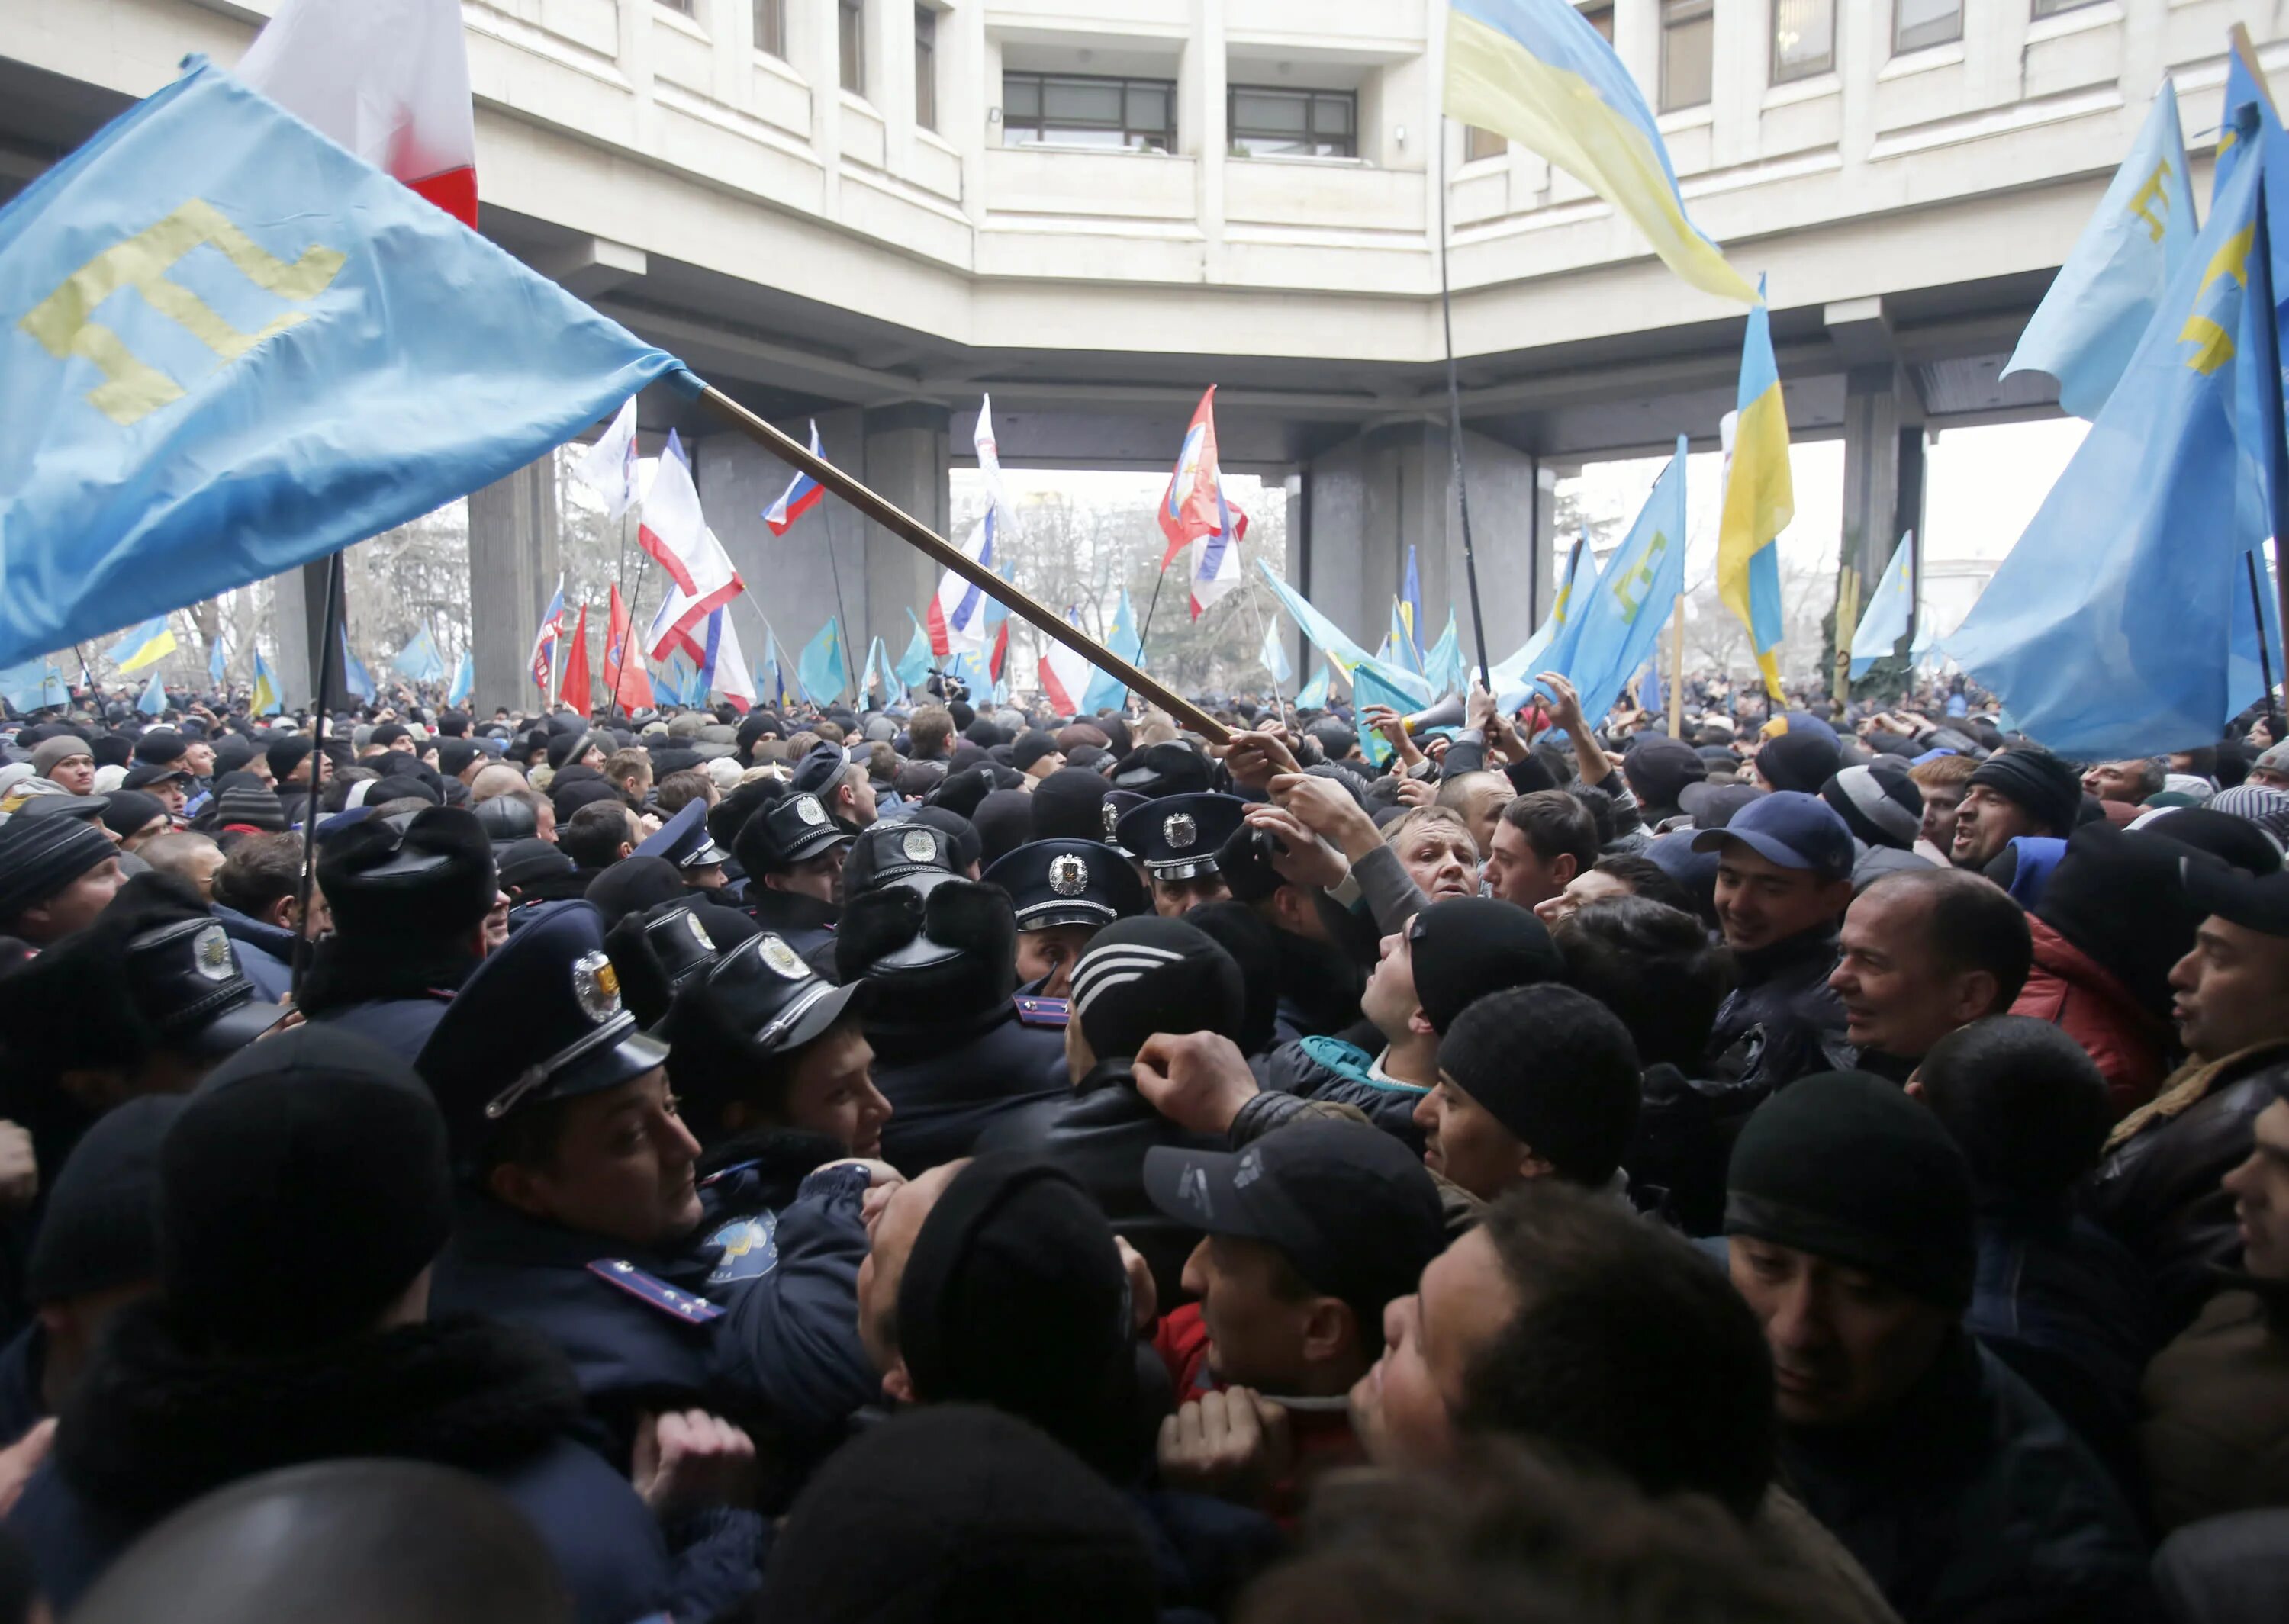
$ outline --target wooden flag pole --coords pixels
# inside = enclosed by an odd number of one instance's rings
[[[1082,655],[1094,665],[1154,701],[1191,728],[1216,744],[1230,742],[1230,731],[1200,709],[1067,622],[1029,594],[981,566],[917,520],[710,385],[699,397],[733,426],[863,513],[961,577],[1045,633]]]

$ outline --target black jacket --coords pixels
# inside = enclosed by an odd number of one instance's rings
[[[557,1560],[585,1624],[618,1624],[658,1609],[708,1617],[755,1590],[765,1530],[752,1512],[721,1512],[696,1521],[682,1557],[672,1557],[657,1521],[625,1479],[570,1435],[581,1418],[578,1391],[562,1357],[531,1334],[469,1318],[408,1325],[312,1352],[256,1359],[215,1358],[179,1335],[156,1299],[122,1310],[61,1418],[52,1458],[33,1478],[8,1521],[32,1556],[44,1596],[60,1615],[140,1531],[212,1489],[281,1467],[342,1457],[390,1457],[432,1461],[475,1472],[523,1510]]]
[[[943,1023],[882,1025],[869,1021],[866,1033],[876,1053],[873,1080],[894,1110],[882,1129],[882,1157],[908,1177],[973,1152],[987,1131],[1009,1117],[1036,1106],[1062,1103],[1070,1095],[1062,1024],[1033,1025],[1014,999],[1001,999],[992,1007]]]
[[[2168,1111],[2173,1087],[2157,1095],[2154,1114],[2110,1151],[2085,1184],[2090,1214],[2129,1248],[2154,1281],[2165,1341],[2190,1322],[2214,1286],[2213,1270],[2238,1265],[2241,1249],[2234,1198],[2221,1188],[2221,1177],[2250,1155],[2255,1118],[2277,1097],[2280,1082],[2289,1069],[2289,1045],[2266,1047],[2218,1063],[2197,1098],[2178,1111]]]
[[[1849,1428],[1783,1427],[1781,1454],[1784,1484],[1857,1558],[1907,1624],[2143,1624],[2159,1618],[2141,1532],[2102,1466],[2042,1400],[1993,1355],[1960,1333],[1951,1333],[1938,1359],[1893,1413],[1873,1426]]]
[[[1838,959],[1836,928],[1832,926],[1791,936],[1761,950],[1736,955],[1736,985],[1721,1004],[1708,1044],[1703,1075],[1713,1080],[1720,1109],[1729,1113],[1749,1110],[1779,1088],[1804,1076],[1851,1066],[1854,1055],[1845,1039],[1846,1015],[1839,999],[1826,983]]]
[[[1073,1174],[1097,1200],[1114,1230],[1148,1261],[1163,1303],[1180,1301],[1184,1263],[1200,1238],[1199,1230],[1164,1215],[1144,1195],[1142,1174],[1145,1151],[1158,1144],[1223,1151],[1223,1139],[1190,1134],[1160,1115],[1136,1090],[1129,1060],[1102,1062],[1080,1080],[1070,1094],[1033,1103],[997,1122],[977,1142],[978,1151],[1011,1150],[1041,1157]]]
[[[745,910],[761,928],[780,935],[797,954],[818,967],[823,960],[831,980],[837,908],[806,894],[777,890],[756,880],[746,888]]]

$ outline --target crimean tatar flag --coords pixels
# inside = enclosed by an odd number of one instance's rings
[[[1576,178],[1636,225],[1664,263],[1687,283],[1716,296],[1753,303],[1758,295],[1687,218],[1663,139],[1635,81],[1607,43],[1570,0],[1450,0],[1447,36],[1444,111],[1451,116],[1512,139]]]
[[[475,228],[478,217],[470,82],[459,0],[284,0],[239,62],[237,76],[356,155]]]
[[[1771,345],[1767,308],[1760,300],[1750,312],[1746,327],[1727,481],[1721,511],[1717,577],[1722,601],[1750,632],[1751,650],[1771,697],[1783,699],[1776,652],[1783,632],[1776,540],[1794,517],[1789,434],[1783,397]]]

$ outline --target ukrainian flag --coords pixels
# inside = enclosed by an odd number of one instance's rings
[[[1747,319],[1730,467],[1721,514],[1717,577],[1722,601],[1750,631],[1751,648],[1769,693],[1775,700],[1783,698],[1775,651],[1782,639],[1783,623],[1776,539],[1794,516],[1788,426],[1760,284],[1758,301]]]
[[[1663,138],[1637,85],[1609,45],[1568,0],[1451,0],[1446,48],[1445,113],[1519,142],[1580,180],[1637,225],[1660,259],[1688,283],[1717,296],[1753,304],[1759,296],[1687,218]]]
[[[108,653],[108,657],[118,665],[121,674],[135,672],[175,651],[179,644],[169,625],[169,617],[164,613],[127,632]]]
[[[274,673],[258,647],[253,655],[253,683],[249,712],[257,716],[278,713],[283,711],[283,699]]]

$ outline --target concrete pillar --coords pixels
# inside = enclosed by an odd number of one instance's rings
[[[1853,369],[1847,374],[1844,418],[1846,454],[1843,482],[1841,564],[1857,569],[1862,585],[1862,601],[1888,561],[1900,537],[1902,404],[1896,368],[1886,364]]]
[[[864,465],[868,485],[943,537],[947,534],[950,519],[950,413],[944,406],[911,402],[865,412]],[[938,586],[940,567],[905,539],[868,522],[861,528],[865,608],[854,602],[850,610],[865,622],[866,637],[881,636],[893,661],[904,649],[910,635],[907,609],[920,612]],[[867,644],[860,641],[855,657],[863,661]]]
[[[339,701],[347,693],[338,645],[331,651],[322,649],[329,563],[323,560],[273,578],[274,614],[277,649],[273,668],[281,685],[281,700],[290,710],[314,703],[322,659],[330,659],[332,666],[329,692]]]
[[[554,588],[559,570],[559,516],[557,482],[554,457],[539,459],[468,497],[469,561],[475,681],[468,704],[473,712],[486,713],[501,705],[530,711],[538,708],[544,697],[525,669],[533,635]]]

